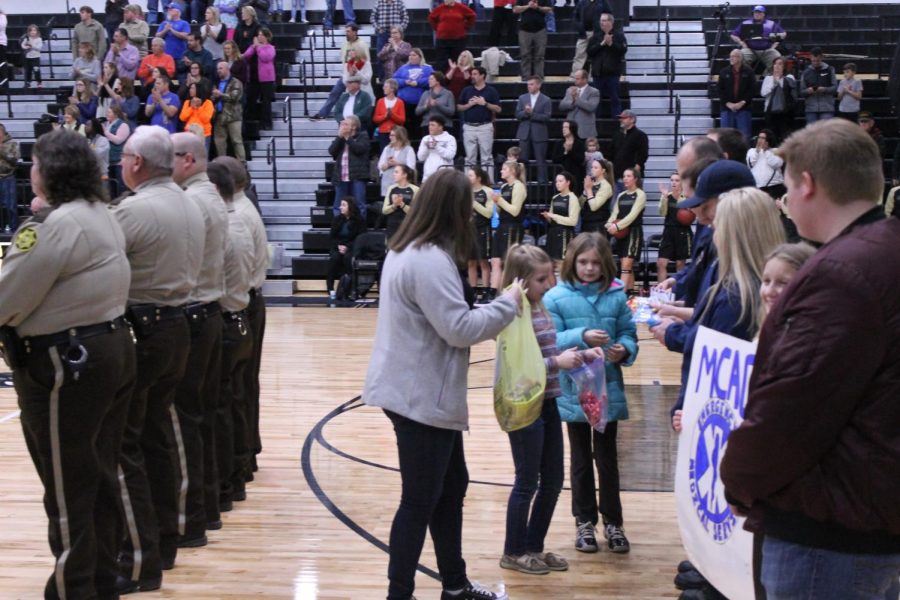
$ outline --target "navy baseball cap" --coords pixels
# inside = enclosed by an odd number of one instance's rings
[[[696,208],[711,198],[716,197],[730,190],[746,187],[756,187],[755,180],[749,168],[745,165],[735,161],[722,159],[711,164],[701,172],[696,184],[693,196],[678,203],[677,208]]]

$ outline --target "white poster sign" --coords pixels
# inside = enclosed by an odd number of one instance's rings
[[[696,338],[685,396],[675,478],[675,491],[679,525],[684,546],[691,561],[710,583],[731,600],[752,600],[754,596],[752,576],[752,534],[743,530],[744,519],[733,514],[725,498],[720,473],[720,466],[730,432],[742,423],[756,345],[701,326]]]

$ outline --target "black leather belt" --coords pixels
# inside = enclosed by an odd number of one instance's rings
[[[51,347],[69,343],[73,340],[83,340],[115,331],[128,325],[124,317],[119,317],[113,320],[96,324],[72,328],[62,331],[50,334],[22,338],[22,345],[26,354],[43,351]]]
[[[200,323],[221,312],[221,308],[218,301],[207,303],[198,303],[186,306],[184,309],[184,313],[190,323]]]

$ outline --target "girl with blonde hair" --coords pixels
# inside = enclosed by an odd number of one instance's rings
[[[524,166],[520,163],[512,161],[506,161],[501,168],[501,177],[502,183],[499,188],[492,196],[492,200],[496,206],[499,216],[499,225],[494,233],[491,251],[491,286],[488,293],[490,299],[496,296],[499,287],[502,270],[503,259],[511,246],[520,242],[522,238],[524,215],[524,206],[527,194],[524,178]]]

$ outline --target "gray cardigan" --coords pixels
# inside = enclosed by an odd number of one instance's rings
[[[442,118],[445,123],[445,129],[450,129],[453,123],[452,118],[456,111],[456,103],[452,92],[446,88],[442,88],[440,92],[435,96],[432,90],[428,90],[423,93],[420,98],[416,110],[416,114],[422,118],[422,128],[427,132],[428,122],[432,116],[437,116]],[[433,108],[427,105],[429,98],[437,99],[437,103]]]
[[[401,252],[390,252],[386,259],[380,283],[380,299],[374,344],[362,398],[366,404],[383,408],[420,423],[436,427],[461,431],[468,429],[467,384],[469,346],[494,337],[514,319],[517,310],[512,301],[502,296],[488,305],[470,311],[464,299],[460,274],[453,260],[443,249],[430,245],[410,246]]]

